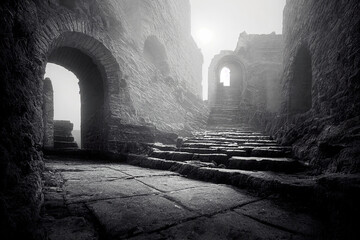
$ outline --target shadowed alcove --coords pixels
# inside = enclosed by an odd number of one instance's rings
[[[291,113],[302,113],[307,111],[311,109],[312,105],[312,71],[311,56],[309,50],[305,46],[301,46],[296,55],[293,67],[293,77],[290,81],[290,90],[289,109]]]

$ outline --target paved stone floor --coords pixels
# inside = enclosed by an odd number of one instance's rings
[[[50,239],[317,239],[322,238],[322,225],[311,213],[306,207],[286,202],[273,196],[263,197],[230,186],[199,181],[189,179],[173,172],[142,168],[123,164],[99,162],[59,158],[52,157],[45,162],[44,206],[42,212],[42,223]]]

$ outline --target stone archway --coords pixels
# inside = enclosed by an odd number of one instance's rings
[[[209,100],[210,106],[214,106],[219,104],[222,105],[237,107],[239,106],[244,96],[245,89],[247,84],[246,79],[245,67],[241,60],[237,56],[233,55],[226,55],[218,59],[214,59],[209,69]],[[228,68],[230,71],[230,79],[229,86],[225,86],[221,81],[221,72],[224,68]]]
[[[79,32],[65,32],[56,38],[50,46],[46,54],[47,58],[47,62],[57,64],[64,67],[74,73],[79,80],[81,101],[81,129],[82,149],[102,150],[106,149],[107,143],[107,121],[106,116],[110,115],[110,90],[116,90],[116,84],[121,76],[116,60],[111,53],[102,43],[90,36]]]

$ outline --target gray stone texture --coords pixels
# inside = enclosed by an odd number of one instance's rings
[[[152,170],[121,164],[88,161],[75,159],[54,158],[46,161],[45,192],[46,197],[41,221],[48,236],[53,239],[227,239],[314,239],[322,233],[322,222],[316,219],[312,213],[302,204],[291,205],[277,199],[262,199],[253,194],[226,185],[209,183],[185,178],[167,171]],[[107,198],[86,198],[94,194],[101,194]],[[98,186],[96,192],[91,187],[95,182]],[[68,188],[72,184],[80,189]]]
[[[260,112],[277,113],[280,109],[280,98],[281,84],[280,84],[282,69],[283,41],[283,37],[274,33],[265,35],[248,34],[244,31],[239,37],[237,46],[234,51],[222,51],[214,57],[209,67],[208,78],[208,94],[210,111],[210,115],[208,119],[208,124],[212,125],[223,124],[236,124],[240,122],[254,121],[254,116]],[[223,67],[227,67],[230,71],[230,86],[225,86],[220,81],[220,74]]]
[[[43,93],[43,114],[44,130],[43,147],[46,148],[53,148],[54,146],[54,108],[53,89],[51,79],[47,78],[44,80]]]
[[[280,116],[265,123],[267,130],[275,135],[277,139],[283,143],[292,144],[296,156],[301,159],[308,160],[314,168],[321,172],[336,172],[355,173],[360,171],[359,158],[359,125],[360,121],[359,117],[360,107],[359,82],[359,44],[360,40],[359,31],[359,1],[351,0],[343,2],[319,0],[321,1],[289,0],[284,11],[284,25],[283,29],[285,49],[284,54],[284,72],[282,80],[283,85],[282,98],[282,111]],[[295,97],[290,94],[295,91],[302,93],[301,98],[306,98],[308,91],[311,95],[310,109],[294,111],[291,107],[291,102]],[[295,74],[298,68],[304,68],[304,64],[309,64],[311,73],[309,86],[297,84]],[[300,63],[304,50],[309,56],[308,63]],[[306,80],[304,74],[302,81]]]
[[[2,217],[1,230],[13,238],[13,234],[28,237],[26,233],[36,221],[42,201],[40,173],[42,169],[42,154],[41,150],[44,139],[43,98],[43,79],[46,63],[50,62],[61,65],[74,72],[80,80],[80,87],[82,107],[82,144],[86,149],[118,151],[123,146],[122,141],[140,141],[153,142],[157,140],[169,139],[174,141],[174,135],[169,136],[163,132],[185,133],[204,125],[207,111],[201,100],[201,74],[202,56],[190,34],[190,5],[188,1],[119,0],[66,1],[54,0],[10,1],[4,0],[0,7],[2,36],[0,40],[1,49],[0,54],[0,112],[1,110],[0,125],[0,212]],[[144,56],[144,45],[147,38],[156,38],[165,50],[167,71],[162,71]]]

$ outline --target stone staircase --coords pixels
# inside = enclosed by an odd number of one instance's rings
[[[307,168],[305,164],[292,158],[292,154],[291,147],[287,146],[281,146],[275,141],[269,137],[246,126],[240,126],[238,127],[214,127],[202,132],[195,133],[193,137],[178,142],[177,147],[161,145],[157,144],[153,145],[153,150],[149,155],[150,157],[160,159],[185,162],[192,163],[196,162],[204,164],[210,167],[233,169],[257,171],[267,171],[287,173],[303,172]]]
[[[69,121],[63,120],[55,120],[54,123],[54,149],[63,150],[76,150],[79,148],[72,135],[73,125],[74,124]]]

